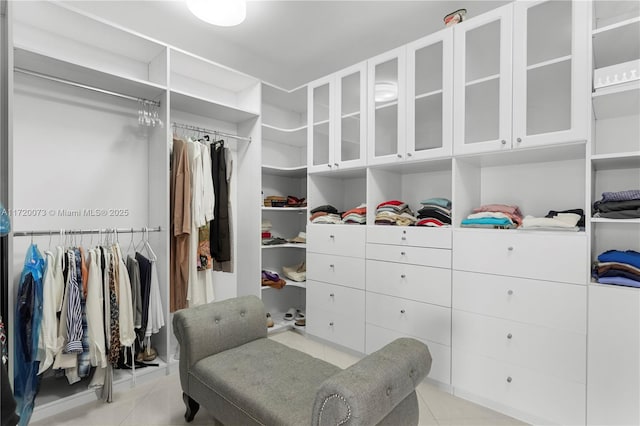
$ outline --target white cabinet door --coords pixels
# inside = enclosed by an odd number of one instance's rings
[[[451,306],[451,269],[438,268],[373,260],[366,260],[367,287],[368,291],[449,307]]]
[[[585,334],[587,330],[586,318],[587,314],[587,291],[586,286],[504,276],[458,271],[453,270],[453,291],[452,304],[454,309],[516,321],[569,331],[581,334]]]
[[[346,286],[349,287],[363,289],[365,288],[365,260],[361,258],[331,255],[309,252],[306,259],[307,273],[307,279]]]
[[[319,172],[332,170],[334,155],[333,149],[334,131],[334,123],[331,117],[335,114],[334,97],[333,78],[331,76],[314,81],[308,85],[308,107],[307,111],[308,117],[308,143],[307,147],[308,167],[309,172]]]
[[[451,268],[451,255],[452,251],[448,249],[431,248],[425,247],[400,246],[381,244],[367,244],[366,249],[366,253],[367,259],[378,260],[382,261],[435,267],[440,268]]]
[[[511,149],[512,72],[511,68],[512,48],[512,5],[507,5],[456,25],[454,29],[454,107],[456,112],[453,129],[454,147],[454,154],[466,154]]]
[[[368,60],[368,89],[367,93],[368,113],[368,165],[404,161],[406,127],[406,80],[406,51],[404,46]]]
[[[453,110],[453,28],[447,28],[407,45],[407,109],[406,160],[412,160],[450,156],[452,152]]]
[[[339,170],[364,166],[366,162],[366,134],[367,130],[366,123],[366,90],[367,86],[366,71],[366,61],[338,72],[335,76],[335,93],[336,113],[333,118],[335,122],[334,161],[333,166],[334,170]]]
[[[589,305],[587,423],[591,425],[640,425],[640,289],[593,284],[589,286]]]
[[[320,309],[327,312],[332,312],[345,315],[350,315],[355,322],[360,321],[364,322],[364,308],[365,300],[364,291],[326,283],[311,280],[307,282],[307,309]]]
[[[307,227],[307,251],[310,252],[330,254],[340,256],[359,257],[364,259],[365,253],[365,227],[361,227],[353,225],[332,225],[312,224]]]
[[[452,232],[451,228],[406,227],[398,226],[367,226],[367,242],[371,243],[423,247],[428,247],[450,249],[452,242]]]
[[[464,229],[454,231],[453,268],[459,270],[538,279],[586,285],[588,278],[589,265],[588,261],[586,236],[582,233],[573,233],[569,236],[534,231],[474,230]]]
[[[562,0],[558,1],[527,1],[514,3],[513,74],[513,148],[528,148],[532,146],[586,140],[588,130],[590,90],[588,53],[590,2]]]
[[[417,339],[426,344],[431,355],[432,361],[431,369],[427,377],[442,383],[450,384],[451,372],[451,348],[447,346],[423,339]],[[389,343],[398,338],[405,337],[411,337],[403,333],[367,323],[366,326],[366,353],[369,354],[378,350]]]

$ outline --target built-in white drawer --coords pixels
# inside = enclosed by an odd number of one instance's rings
[[[451,306],[451,270],[447,269],[372,260],[366,260],[367,291],[389,295],[449,307]]]
[[[310,224],[307,228],[307,251],[310,252],[365,258],[365,226],[351,225]]]
[[[452,232],[451,228],[406,227],[400,226],[392,226],[372,225],[367,227],[367,242],[370,243],[425,247],[440,248],[450,249],[452,246]]]
[[[416,339],[421,341],[427,345],[432,358],[432,364],[431,369],[427,377],[442,383],[450,384],[451,364],[451,351],[450,347],[422,339]],[[378,350],[389,343],[398,338],[405,337],[413,337],[405,334],[367,323],[366,326],[366,353],[369,354]]]
[[[477,313],[500,318],[575,332],[581,334],[586,334],[587,296],[587,287],[579,285],[475,273],[458,271],[453,270],[453,294],[452,305],[454,309]]]
[[[452,383],[455,393],[463,396],[468,393],[524,413],[530,414],[532,418],[540,419],[542,424],[585,425],[586,384],[561,379],[535,371],[479,355],[475,353],[453,348],[452,350]]]
[[[307,318],[315,309],[349,315],[356,321],[364,322],[365,308],[365,293],[364,291],[331,284],[308,280],[306,287],[306,300]]]
[[[454,310],[452,324],[452,347],[503,361],[563,379],[586,384],[586,335],[572,332],[527,324]]]
[[[449,346],[451,341],[451,309],[440,306],[374,293],[366,292],[366,322],[385,328],[397,331],[410,336]]]
[[[361,289],[365,289],[365,260],[362,258],[356,258],[315,253],[309,252],[306,257],[307,279],[352,287]]]
[[[589,258],[587,251],[587,240],[584,233],[573,233],[566,235],[548,232],[495,230],[475,230],[463,229],[454,231],[453,242],[453,268],[459,270],[547,280],[587,285],[588,280]]]
[[[363,353],[364,351],[365,327],[364,318],[353,314],[348,311],[341,313],[325,310],[307,306],[307,311],[306,332],[312,335],[331,342],[351,349]]]
[[[451,249],[445,249],[418,247],[409,246],[401,247],[395,245],[373,244],[366,244],[366,255],[367,259],[379,260],[418,265],[446,268],[451,268]]]

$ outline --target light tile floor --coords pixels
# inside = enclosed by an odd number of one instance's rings
[[[114,394],[114,402],[108,404],[98,401],[80,406],[61,414],[31,423],[32,426],[71,425],[102,425],[106,426],[117,425],[186,425],[183,415],[185,410],[182,400],[178,373],[151,382],[140,384],[129,390]],[[525,423],[441,391],[429,383],[423,382],[417,388],[420,412],[420,425],[461,426],[492,426],[525,425]],[[284,344],[341,367],[345,368],[358,361],[357,357],[305,337],[298,333],[289,331],[276,334],[270,337]],[[190,425],[207,425],[212,423],[212,418],[202,407]]]

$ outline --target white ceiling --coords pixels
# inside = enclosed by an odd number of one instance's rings
[[[509,2],[511,0],[383,1],[298,1],[248,0],[247,19],[241,25],[234,27],[216,27],[205,23],[192,16],[182,1],[83,1],[69,0],[64,3],[159,40],[243,72],[282,88],[291,89],[436,31],[444,27],[442,17],[459,8],[467,8],[468,19]]]

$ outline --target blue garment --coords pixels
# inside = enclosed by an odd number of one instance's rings
[[[620,201],[636,200],[640,199],[640,188],[635,190],[629,190],[614,192],[602,192],[602,198],[601,202]]]
[[[633,280],[623,277],[600,277],[597,282],[604,284],[612,284],[640,288],[640,281]]]
[[[77,283],[80,291],[81,309],[82,339],[81,338],[82,352],[78,354],[78,375],[82,378],[89,376],[91,368],[88,330],[88,326],[86,312],[86,298],[82,289],[84,288],[84,280],[88,278],[82,276],[82,255],[79,249],[74,249],[76,264],[76,271]]]
[[[451,201],[449,199],[436,197],[437,198],[431,198],[424,200],[420,202],[422,205],[437,205],[445,208],[450,209],[452,205]]]
[[[38,347],[38,340],[41,323],[43,306],[43,278],[45,261],[36,246],[32,244],[27,251],[18,289],[15,322],[15,331],[16,335],[14,353],[14,393],[17,404],[17,412],[20,417],[20,425],[28,425],[31,416],[39,385],[39,378],[37,374],[39,369],[39,363],[36,359]]]
[[[615,250],[610,250],[600,254],[598,257],[598,262],[615,262],[628,264],[640,269],[640,253],[632,250],[623,251]]]
[[[461,225],[470,225],[474,224],[491,225],[509,225],[513,222],[507,218],[502,218],[484,217],[486,218],[466,219],[462,220]]]
[[[2,203],[0,203],[0,236],[2,236],[6,235],[10,232],[11,228],[11,225],[9,215],[7,211]]]

